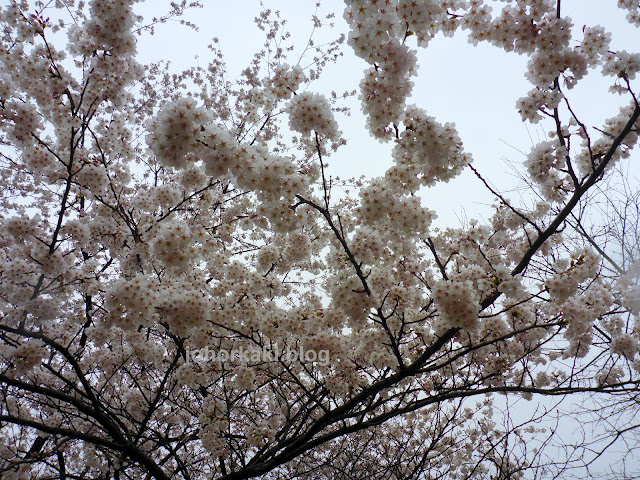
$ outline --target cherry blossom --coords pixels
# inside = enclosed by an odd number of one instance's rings
[[[227,480],[253,478],[562,478],[572,467],[583,473],[615,443],[633,464],[636,427],[628,428],[640,379],[640,256],[631,215],[615,209],[618,219],[603,219],[597,206],[614,198],[613,186],[637,148],[640,114],[637,94],[640,53],[614,49],[617,33],[608,25],[575,25],[561,0],[346,0],[343,12],[313,13],[309,31],[325,31],[341,13],[348,30],[330,42],[298,44],[288,36],[285,14],[264,9],[255,20],[266,42],[237,77],[229,74],[217,39],[212,42],[206,63],[177,73],[163,62],[142,66],[136,47],[161,24],[180,18],[197,3],[172,2],[166,15],[144,20],[135,1],[35,2],[12,0],[0,8],[0,203],[0,477],[5,478],[170,478]],[[525,123],[535,123],[542,133],[516,167],[524,188],[516,195],[494,184],[482,161],[466,151],[463,131],[433,113],[427,105],[413,105],[412,90],[423,74],[441,74],[434,65],[422,65],[422,51],[441,33],[527,57],[524,78],[530,83],[513,107]],[[342,148],[350,137],[344,115],[356,94],[370,141],[389,145],[386,171],[358,179],[338,179]],[[490,214],[442,227],[436,221],[439,211],[422,194],[448,182],[452,197],[464,171],[492,196]],[[357,93],[326,92],[316,81],[343,52],[366,62]],[[548,398],[566,399],[576,406],[571,418],[586,423],[600,413],[611,428],[570,446],[553,422],[563,411]],[[589,75],[604,77],[618,113],[587,122],[576,93]],[[640,26],[637,2],[619,0],[631,25]],[[599,403],[598,411],[589,408],[585,395]]]

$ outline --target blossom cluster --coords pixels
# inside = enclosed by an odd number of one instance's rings
[[[175,277],[159,286],[155,297],[157,300],[155,306],[156,314],[166,321],[172,333],[182,337],[186,337],[194,332],[210,318],[210,314],[213,305],[210,297],[204,295],[196,282],[196,278],[190,275],[184,275]]]
[[[149,133],[146,139],[149,147],[164,164],[181,170],[189,168],[190,162],[202,162],[204,173],[216,179],[230,174],[238,186],[255,192],[262,201],[261,214],[266,217],[274,224],[286,231],[294,229],[296,224],[295,213],[289,208],[296,194],[304,191],[317,176],[311,170],[302,175],[290,158],[271,154],[263,147],[240,142],[224,128],[209,122],[209,117],[202,107],[197,107],[193,98],[184,98],[166,104],[152,121],[146,123]],[[316,128],[321,134],[334,139],[340,134],[324,97],[303,94],[306,101],[294,104],[291,111],[294,124],[301,129]]]
[[[638,283],[638,278],[640,278],[640,261],[635,261],[628,269],[617,281],[617,287],[621,293],[621,298],[623,307],[630,311],[633,315],[638,316],[640,315],[640,286]]]
[[[461,141],[453,124],[449,123],[442,125],[419,108],[412,106],[406,109],[403,118],[405,129],[401,134],[393,150],[392,156],[399,168],[388,172],[391,182],[397,181],[400,186],[407,186],[409,191],[415,190],[411,184],[417,177],[423,185],[430,186],[439,181],[447,181],[459,174],[470,161],[470,156],[464,153]],[[399,173],[409,170],[405,176]]]
[[[608,51],[611,40],[611,34],[602,27],[601,26],[589,27],[584,27],[584,38],[581,43],[580,47],[583,54],[586,55],[587,59],[590,64],[596,64],[600,61],[602,61],[602,53]]]
[[[434,285],[432,292],[433,299],[440,312],[440,319],[446,324],[451,327],[460,328],[468,331],[472,331],[476,329],[478,325],[478,315],[480,308],[476,295],[476,291],[470,281],[447,281],[443,280]]]
[[[431,38],[439,31],[451,36],[460,23],[459,17],[453,14],[466,4],[460,0],[437,1],[433,0],[381,2],[365,0],[349,0],[343,16],[351,27],[348,39],[348,43],[357,55],[366,60],[372,67],[365,72],[365,76],[360,85],[363,110],[367,116],[367,124],[371,134],[380,139],[390,138],[393,134],[393,129],[389,128],[389,124],[396,124],[401,120],[405,99],[410,95],[413,85],[411,78],[417,73],[416,53],[405,44],[407,37],[414,35],[419,46],[426,46]]]
[[[90,85],[89,92],[101,99],[110,100],[113,104],[122,105],[126,104],[125,100],[131,98],[129,94],[125,92],[125,87],[142,76],[143,72],[141,65],[133,58],[136,52],[136,41],[133,28],[138,18],[133,11],[133,5],[139,0],[93,0],[89,2],[90,15],[83,24],[77,24],[70,27],[68,33],[70,42],[69,49],[72,54],[89,58],[91,64],[87,70]]]
[[[545,90],[536,88],[529,91],[527,95],[518,99],[516,103],[516,108],[523,119],[532,123],[538,123],[543,117],[542,113],[548,109],[555,109],[560,103],[563,97],[561,93],[557,90]]]
[[[141,326],[151,325],[156,304],[159,299],[157,295],[157,281],[144,274],[139,274],[129,279],[121,278],[112,283],[107,294],[106,304],[109,310],[108,320],[111,325],[117,326],[126,331],[135,329]]]
[[[640,6],[636,1],[632,0],[618,0],[618,8],[629,10],[628,11],[626,18],[632,25],[640,26]]]
[[[176,102],[165,105],[158,113],[156,117],[147,125],[150,132],[147,136],[147,142],[161,163],[169,167],[184,167],[187,156],[198,146],[199,134],[204,125],[210,121],[204,110],[196,105],[196,101],[192,98],[180,98]]]
[[[266,83],[269,87],[270,92],[276,99],[288,99],[297,92],[301,84],[307,81],[307,78],[302,68],[298,65],[291,67],[286,63],[282,63],[277,66],[274,71],[272,76],[266,78],[263,83]]]
[[[562,172],[566,167],[568,152],[564,146],[552,141],[547,141],[539,143],[533,147],[524,164],[530,177],[541,187],[541,193],[547,200],[559,202],[564,198],[564,194],[568,188],[566,175]]]
[[[384,67],[373,67],[365,72],[365,76],[360,83],[360,96],[363,110],[367,117],[367,127],[373,136],[380,139],[389,139],[394,134],[389,124],[399,122],[402,114],[405,100],[412,90],[413,84],[410,78],[413,74],[417,64],[416,54],[405,45],[400,45],[396,43],[390,43],[382,48],[381,57]]]
[[[611,76],[622,77],[632,80],[636,78],[636,74],[640,71],[640,53],[631,53],[624,51],[620,51],[613,53],[609,53],[605,56],[603,68],[603,74]]]
[[[632,361],[634,357],[638,352],[639,350],[639,342],[638,337],[628,333],[625,333],[620,335],[613,338],[611,342],[611,351],[616,354],[621,355]]]
[[[109,181],[106,170],[99,164],[92,162],[84,162],[76,173],[75,177],[77,182],[85,187],[86,189],[94,194],[99,195],[104,193],[108,187]]]
[[[564,353],[564,357],[585,357],[589,352],[593,342],[594,330],[594,321],[607,312],[613,303],[613,298],[607,287],[600,282],[594,282],[583,292],[569,297],[559,308],[563,319],[567,325],[567,329],[564,333],[565,338],[570,342]]]
[[[333,116],[330,105],[325,97],[317,93],[305,92],[296,95],[289,103],[286,110],[289,114],[289,125],[292,130],[305,134],[314,132],[328,139],[335,140],[339,137],[338,125]]]
[[[169,222],[163,222],[156,228],[154,236],[151,242],[151,251],[158,260],[167,267],[183,271],[190,265],[198,259],[199,253],[194,241],[195,236],[191,229],[185,222],[178,220],[174,220]]]
[[[384,221],[389,228],[395,228],[401,232],[411,233],[420,232],[425,233],[435,216],[434,212],[422,206],[420,198],[416,196],[398,195],[394,189],[392,181],[387,177],[373,179],[367,187],[362,188],[360,192],[361,204],[358,211],[364,223],[371,225]],[[397,174],[401,181],[402,176]]]
[[[569,260],[563,259],[558,262],[557,267],[561,271],[547,279],[545,285],[554,301],[561,303],[571,296],[575,294],[579,284],[595,277],[599,267],[599,257],[592,251],[586,248],[572,252]]]
[[[70,36],[80,36],[72,46],[81,54],[89,55],[96,50],[100,50],[118,55],[136,53],[136,40],[132,31],[137,17],[133,13],[133,5],[139,0],[93,0],[88,3],[90,11],[88,19],[81,29],[71,27]]]

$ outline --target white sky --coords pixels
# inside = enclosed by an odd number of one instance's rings
[[[515,108],[515,101],[532,88],[524,77],[527,58],[506,52],[487,44],[472,47],[463,32],[452,38],[436,37],[426,49],[418,49],[419,71],[410,103],[415,103],[441,122],[455,122],[467,152],[473,155],[475,167],[503,193],[518,184],[504,160],[521,163],[533,143],[546,135],[541,125],[523,124]],[[252,21],[261,8],[259,0],[240,0],[236,2],[204,0],[204,8],[192,11],[185,17],[200,27],[199,33],[170,22],[159,26],[154,37],[139,40],[141,60],[171,59],[176,69],[192,66],[196,55],[201,66],[207,66],[209,52],[206,47],[212,37],[218,37],[227,62],[230,78],[234,78],[249,62],[253,53],[262,46],[263,37]],[[337,118],[348,144],[329,159],[331,175],[343,177],[381,175],[391,164],[390,147],[368,137],[358,100],[352,98],[352,118]],[[464,174],[449,182],[424,191],[425,205],[439,213],[438,225],[458,226],[458,218],[486,217],[490,210],[481,206],[491,202],[491,196],[470,171],[466,169]],[[623,12],[616,7],[616,0],[562,0],[562,9],[572,18],[577,29],[600,24],[613,34],[612,48],[634,51],[640,47],[640,33],[626,22]],[[612,77],[602,80],[596,69],[569,94],[574,107],[590,126],[599,126],[605,118],[616,114],[620,96],[607,93]],[[326,93],[356,89],[367,65],[344,44],[344,56],[338,64],[327,68],[322,79],[312,84],[310,90]],[[265,7],[281,12],[283,18],[287,19],[296,46],[303,49],[311,29],[311,16],[315,10],[315,2],[310,0],[264,0]],[[322,3],[319,13],[335,12],[335,34],[348,31],[343,18],[344,2],[337,0],[328,0]],[[141,13],[151,16],[166,11],[165,2],[155,0],[140,6]],[[630,169],[632,176],[640,177],[637,159]],[[518,193],[510,193],[508,197],[515,199]]]

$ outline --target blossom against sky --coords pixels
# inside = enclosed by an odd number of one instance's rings
[[[529,150],[546,135],[544,127],[522,123],[516,107],[516,101],[532,88],[526,77],[526,57],[506,52],[486,44],[470,45],[464,32],[459,32],[451,39],[439,34],[426,49],[418,48],[418,73],[409,103],[414,103],[440,122],[454,122],[465,149],[474,159],[473,164],[485,178],[491,176],[494,186],[504,191],[522,186],[510,165],[523,163]],[[258,0],[243,0],[241,9],[233,2],[207,1],[201,9],[189,10],[184,18],[198,26],[198,31],[170,22],[158,26],[153,37],[142,37],[137,47],[143,61],[170,60],[175,71],[197,65],[206,66],[211,54],[206,46],[216,37],[228,66],[229,79],[235,78],[249,63],[253,54],[264,44],[264,34],[256,26],[254,20],[262,8]],[[331,174],[343,178],[382,175],[391,163],[392,143],[383,144],[372,140],[366,130],[359,100],[353,97],[347,100],[352,116],[336,115],[346,142],[329,161]],[[453,180],[422,191],[426,203],[439,214],[438,225],[456,225],[460,219],[487,215],[490,211],[485,207],[492,202],[490,194],[470,170],[466,169],[463,174]],[[268,0],[263,6],[279,13],[287,23],[282,30],[292,32],[290,41],[296,48],[290,58],[292,64],[305,47],[313,27],[311,16],[335,13],[335,28],[320,30],[317,44],[330,40],[348,31],[343,16],[345,4],[337,0],[323,1],[318,9],[313,1]],[[640,33],[625,20],[625,12],[616,7],[616,0],[563,0],[561,9],[573,19],[574,29],[604,24],[612,33],[611,49],[617,50],[640,44]],[[587,125],[596,126],[599,119],[615,115],[620,105],[619,95],[608,92],[609,80],[592,71],[570,94],[574,106]],[[310,86],[312,91],[326,94],[357,90],[367,64],[343,44],[343,56],[336,64],[327,66],[324,75]],[[158,15],[160,2],[139,5],[140,12],[147,17]],[[631,165],[630,175],[640,176],[640,166]],[[415,40],[409,39],[409,45],[416,49]],[[510,197],[516,199],[519,193],[515,192]]]

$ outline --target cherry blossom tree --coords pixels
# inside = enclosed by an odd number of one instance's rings
[[[628,244],[629,227],[604,231],[605,243],[585,221],[602,204],[595,200],[632,154],[638,139],[640,108],[636,94],[640,54],[610,50],[611,32],[600,26],[574,27],[561,0],[347,0],[343,12],[349,31],[323,47],[309,42],[300,57],[292,57],[281,17],[265,9],[256,19],[267,40],[237,81],[228,81],[222,53],[214,41],[208,65],[173,75],[165,64],[141,65],[136,58],[137,35],[152,35],[155,25],[196,5],[172,4],[166,16],[146,21],[136,14],[135,0],[109,0],[32,2],[12,0],[0,10],[0,156],[2,161],[0,299],[0,477],[8,479],[192,479],[301,478],[312,479],[545,478],[583,468],[636,434],[640,296],[637,245]],[[534,200],[513,203],[473,162],[455,128],[407,101],[419,73],[417,51],[439,35],[467,35],[471,44],[485,43],[529,58],[526,75],[532,86],[515,105],[525,122],[538,123],[549,135],[532,148],[522,166]],[[377,179],[335,181],[328,161],[345,142],[337,114],[346,107],[340,95],[323,95],[312,87],[326,65],[339,55],[343,43],[368,64],[358,94],[371,139],[393,145],[388,171]],[[496,199],[492,218],[438,230],[431,226],[436,213],[422,205],[420,191],[457,176],[469,168]],[[617,115],[593,126],[584,122],[570,93],[587,74],[611,77],[611,92],[623,103]],[[578,420],[604,411],[596,405],[607,405],[607,424],[577,439],[560,435],[562,416],[569,406]],[[632,26],[640,27],[640,3],[618,0]],[[333,20],[315,15],[309,29],[321,29]],[[637,475],[631,460],[620,474]]]

